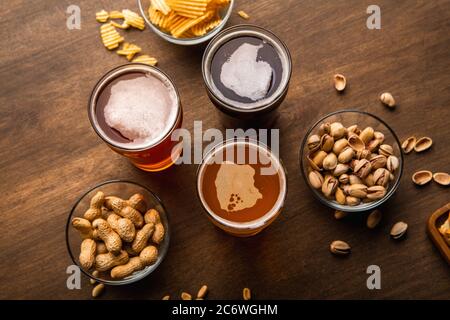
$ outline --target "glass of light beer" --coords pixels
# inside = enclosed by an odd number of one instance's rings
[[[93,90],[89,101],[88,112],[90,121],[95,131],[99,136],[111,149],[127,158],[137,167],[146,171],[161,171],[171,166],[182,153],[182,143],[178,141],[172,141],[171,136],[174,130],[182,126],[182,108],[178,92],[174,84],[166,74],[157,68],[143,64],[133,63],[118,67],[110,71],[99,80]]]
[[[287,192],[287,179],[285,170],[280,160],[267,146],[253,139],[247,138],[245,139],[230,139],[213,147],[205,156],[198,169],[197,176],[197,190],[199,198],[207,215],[216,226],[233,235],[243,237],[255,235],[271,224],[282,211]]]

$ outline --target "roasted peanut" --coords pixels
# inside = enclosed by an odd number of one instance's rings
[[[122,250],[118,255],[115,255],[109,252],[108,253],[98,254],[95,258],[95,269],[100,272],[106,271],[109,270],[114,267],[120,265],[127,263],[129,259],[129,255],[126,251]]]
[[[138,228],[142,227],[144,221],[142,216],[140,212],[129,205],[129,201],[124,200],[118,197],[110,196],[105,198],[105,206],[109,209],[113,210],[114,212],[122,217],[130,219],[135,225]]]
[[[117,255],[120,251],[122,246],[122,242],[120,237],[109,225],[104,219],[96,219],[93,223],[93,227],[97,230],[99,237],[102,239],[106,246],[108,250],[109,251]]]
[[[100,241],[96,243],[96,254],[100,254],[107,253],[108,251],[104,242]]]
[[[138,193],[131,196],[128,201],[129,206],[143,213],[146,211],[146,207],[147,207],[144,196],[143,195]]]
[[[130,220],[126,218],[122,218],[122,217],[116,214],[111,214],[108,218],[107,222],[108,222],[111,227],[120,237],[123,241],[128,242],[132,242],[134,238],[136,233],[134,224]]]
[[[144,220],[146,224],[151,223],[155,224],[155,225],[160,222],[160,216],[157,210],[155,209],[151,209],[147,211],[144,216]]]
[[[81,244],[81,248],[79,258],[80,265],[85,269],[89,269],[93,266],[95,259],[96,248],[96,244],[94,240],[90,239],[84,239]]]
[[[151,223],[144,225],[144,227],[136,232],[136,236],[131,245],[132,250],[136,253],[138,254],[139,253],[143,250],[146,245],[148,240],[152,235],[155,229],[155,225]]]
[[[111,277],[114,279],[121,279],[126,277],[132,274],[133,272],[141,270],[145,267],[144,266],[141,261],[140,257],[133,257],[125,264],[114,267],[111,271]]]
[[[139,256],[143,265],[146,266],[152,265],[153,264],[157,261],[158,255],[158,249],[154,246],[151,245],[146,247],[140,252]]]
[[[152,237],[152,241],[157,244],[160,244],[163,239],[165,234],[165,230],[163,224],[161,223],[157,223],[155,226],[155,228]]]
[[[101,217],[102,213],[102,212],[101,208],[105,200],[105,196],[103,192],[99,191],[92,197],[92,198],[90,202],[90,207],[84,214],[84,218],[90,221],[92,221],[96,219]]]
[[[72,226],[77,230],[78,230],[82,239],[94,239],[94,236],[92,226],[89,220],[82,218],[76,217],[72,219]]]

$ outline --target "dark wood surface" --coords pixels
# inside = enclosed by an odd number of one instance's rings
[[[0,25],[3,41],[0,53],[1,167],[0,242],[0,298],[41,299],[89,299],[91,287],[84,277],[81,290],[66,289],[66,268],[71,262],[65,246],[64,227],[71,207],[77,198],[90,187],[105,180],[121,178],[133,180],[148,186],[161,197],[170,213],[172,237],[168,255],[158,270],[139,283],[123,287],[108,287],[103,299],[159,299],[167,293],[177,297],[182,290],[194,293],[204,283],[209,285],[211,299],[240,299],[243,286],[251,287],[255,298],[326,298],[430,298],[450,299],[450,270],[426,234],[426,222],[430,214],[450,200],[449,190],[432,183],[422,188],[414,187],[410,178],[414,170],[450,171],[448,144],[450,132],[450,24],[450,1],[376,1],[382,11],[382,30],[367,30],[366,25],[366,8],[374,1],[237,1],[236,8],[251,14],[251,23],[267,27],[282,38],[291,50],[294,68],[288,95],[280,109],[281,155],[289,173],[289,192],[285,209],[279,219],[260,235],[246,239],[233,238],[215,228],[204,215],[195,193],[195,165],[178,166],[157,174],[139,171],[124,159],[110,150],[94,133],[87,118],[86,106],[90,92],[99,77],[126,60],[104,49],[99,38],[99,25],[94,18],[96,11],[129,8],[137,11],[136,1],[71,1],[61,0],[33,1],[10,0],[3,4]],[[300,174],[297,153],[301,141],[308,127],[325,113],[351,107],[372,112],[387,121],[400,137],[430,135],[434,141],[434,148],[423,154],[411,154],[406,157],[405,172],[398,192],[383,208],[384,218],[380,227],[373,231],[366,229],[363,216],[341,222],[334,220],[332,211],[314,200]],[[159,66],[173,78],[181,94],[185,114],[184,128],[192,129],[194,120],[202,120],[204,128],[221,127],[220,118],[204,92],[200,68],[203,47],[182,47],[169,44],[147,29],[126,31],[126,39],[141,45],[144,51],[159,58]],[[328,252],[329,243],[337,238],[352,244],[353,252],[348,259],[338,259]],[[66,29],[66,9],[71,3],[81,6],[82,30]],[[382,274],[382,290],[368,290],[366,268],[372,264],[380,265]],[[390,228],[399,219],[410,224],[407,239],[396,243],[388,237]],[[343,95],[338,95],[332,85],[332,75],[338,72],[347,76],[348,87]],[[380,104],[378,97],[382,91],[391,91],[399,104],[393,112]],[[228,25],[245,22],[234,13]]]

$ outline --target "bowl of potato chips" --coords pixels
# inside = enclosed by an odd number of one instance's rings
[[[222,30],[230,16],[234,5],[234,0],[137,0],[141,14],[151,29],[162,38],[172,43],[183,45],[194,45],[202,43],[209,40]]]

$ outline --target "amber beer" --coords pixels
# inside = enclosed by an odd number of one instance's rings
[[[182,107],[176,87],[166,74],[157,68],[141,64],[128,64],[112,70],[102,77],[93,90],[89,103],[89,119],[95,131],[111,149],[127,158],[137,167],[146,171],[161,171],[171,166],[181,154],[182,146],[180,142],[171,140],[171,133],[182,126]]]
[[[198,170],[197,177],[197,189],[200,200],[208,216],[215,225],[229,233],[236,236],[251,236],[257,234],[275,220],[282,210],[287,191],[286,173],[279,159],[270,151],[268,147],[252,139],[232,139],[215,146],[205,157]]]

